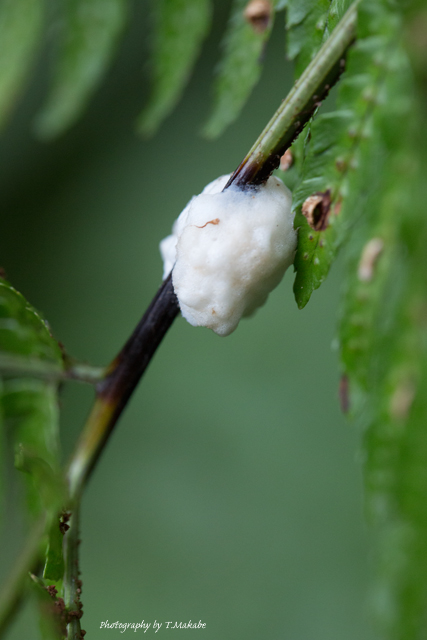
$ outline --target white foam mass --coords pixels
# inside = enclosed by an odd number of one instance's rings
[[[267,300],[268,295],[280,282],[286,270],[293,262],[297,239],[291,211],[291,193],[281,180],[271,176],[265,185],[245,190],[232,186],[222,191],[229,178],[228,174],[219,178],[207,185],[201,194],[192,198],[173,225],[172,234],[159,243],[164,265],[164,279],[173,267],[172,283],[183,315],[193,326],[205,326],[222,336],[229,335],[237,326],[241,318],[250,315]]]

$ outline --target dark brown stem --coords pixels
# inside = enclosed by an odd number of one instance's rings
[[[178,301],[173,290],[171,274],[160,288],[153,301],[126,344],[107,370],[106,378],[97,385],[97,397],[70,464],[68,476],[70,488],[71,502],[79,498],[81,491],[125,406],[164,336],[179,311]],[[246,157],[233,174],[225,188],[232,184],[242,188],[258,185],[266,181],[279,162],[281,155],[301,131],[344,68],[344,55],[354,39],[357,15],[356,10],[358,0],[356,0],[295,85],[289,95],[279,108]]]
[[[179,311],[178,301],[173,289],[171,274],[162,285],[143,317],[121,351],[108,368],[104,378],[97,385],[97,394],[95,402],[71,460],[68,471],[70,494],[70,506],[73,510],[76,538],[70,539],[67,560],[69,568],[74,568],[77,551],[77,509],[82,490],[131,395],[163,338]],[[259,185],[265,182],[279,163],[280,157],[302,130],[343,70],[343,59],[355,36],[357,0],[356,0],[294,87],[243,161],[230,178],[226,188],[232,184],[242,188]],[[0,602],[0,636],[11,619],[22,598],[23,588],[28,570],[36,570],[40,561],[40,543],[47,529],[43,520],[39,529],[35,530],[29,540],[19,563],[7,583],[3,598]],[[85,365],[73,368],[73,374],[68,376],[96,383],[102,370],[89,370]],[[74,585],[69,593],[70,607],[77,599],[77,582],[68,581]],[[75,614],[71,627],[75,635],[79,632],[78,618]]]
[[[97,396],[95,403],[80,439],[75,453],[71,461],[68,475],[72,500],[79,495],[117,421],[155,352],[179,311],[178,301],[173,289],[171,274],[164,281],[147,310],[123,348],[108,369],[106,378],[96,386]]]

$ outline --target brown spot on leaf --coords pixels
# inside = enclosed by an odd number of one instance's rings
[[[390,403],[390,413],[391,417],[397,420],[404,420],[408,417],[415,395],[415,386],[412,380],[406,379],[399,384],[392,395]]]
[[[282,156],[280,160],[280,169],[285,172],[286,171],[292,166],[293,162],[293,157],[292,153],[290,149],[288,149]]]
[[[343,413],[348,413],[350,407],[349,394],[349,383],[348,376],[344,374],[341,376],[339,386],[339,396],[341,409]]]
[[[377,261],[384,248],[384,241],[380,238],[374,238],[367,242],[362,252],[358,268],[358,279],[363,282],[368,282],[372,279],[374,272],[374,268]]]
[[[219,224],[220,220],[221,219],[218,218],[214,219],[205,223],[205,224],[201,226],[195,225],[196,227],[200,229],[204,228],[209,224],[215,225]]]
[[[347,163],[345,159],[341,157],[340,157],[335,160],[335,165],[338,171],[343,172],[347,167]]]
[[[0,278],[7,279],[7,276],[5,271],[3,267],[0,267]]]
[[[328,225],[328,220],[330,212],[331,202],[331,193],[329,189],[324,192],[318,192],[307,198],[302,206],[302,213],[306,218],[308,223],[314,230],[319,231],[326,229]]]
[[[250,0],[244,11],[244,16],[246,20],[252,27],[255,32],[259,34],[263,33],[268,28],[270,24],[272,12],[272,6],[270,0]]]

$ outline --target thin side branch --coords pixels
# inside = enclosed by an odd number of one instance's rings
[[[66,377],[98,383],[96,400],[70,462],[67,474],[70,492],[70,504],[77,533],[77,510],[82,491],[121,414],[160,343],[180,310],[173,288],[170,274],[160,288],[153,301],[124,347],[106,370],[84,369],[85,365],[78,365],[70,369]],[[345,54],[355,37],[358,0],[356,0],[296,84],[242,162],[230,178],[226,188],[232,184],[243,188],[264,183],[279,163],[280,157],[302,130],[343,70]],[[40,543],[46,531],[45,526],[33,532],[27,544],[25,553],[5,589],[6,595],[0,605],[0,635],[13,615],[21,599],[24,586],[23,576],[40,561]],[[69,576],[75,575],[78,542],[76,533],[68,538],[67,569]],[[77,581],[71,578],[67,599],[71,605],[76,599]],[[70,632],[77,638],[80,625],[77,620]]]
[[[66,365],[65,369],[61,366],[57,364],[48,362],[35,358],[29,358],[12,354],[1,353],[0,356],[0,373],[2,377],[28,376],[50,381],[61,381],[70,379],[91,384],[95,384],[102,380],[105,376],[106,372],[104,368],[96,367],[84,363],[74,362]]]

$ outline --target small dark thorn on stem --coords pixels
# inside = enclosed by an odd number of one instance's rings
[[[63,598],[60,597],[56,599],[55,605],[57,608],[59,614],[63,614],[65,612],[66,606],[65,608],[65,603]]]
[[[52,598],[56,598],[56,596],[58,592],[55,586],[53,585],[51,586],[47,586],[46,589],[48,593]]]
[[[59,529],[63,536],[68,531],[70,527],[68,524],[68,520],[69,521],[71,517],[71,513],[69,512],[63,512],[60,517],[59,524]]]
[[[83,616],[83,612],[80,610],[71,610],[67,612],[67,624],[70,622],[74,619],[78,619],[78,620]]]

